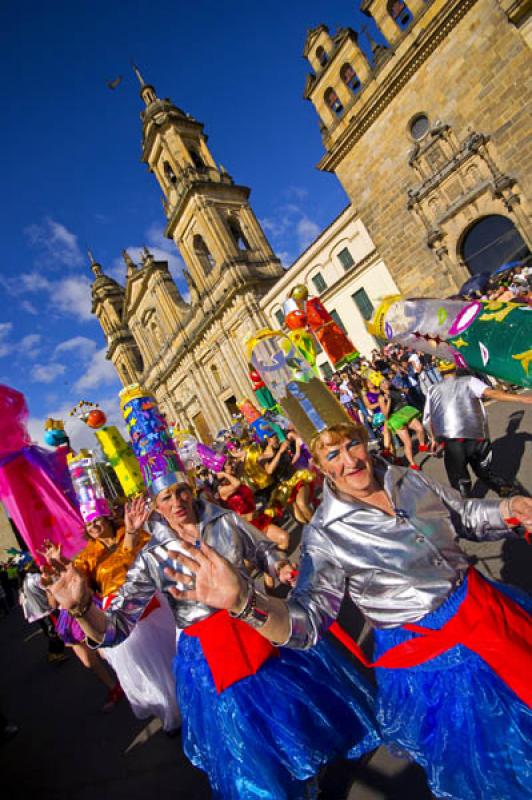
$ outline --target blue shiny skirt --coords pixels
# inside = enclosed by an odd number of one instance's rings
[[[374,690],[335,646],[324,639],[312,650],[300,651],[281,648],[279,657],[271,657],[257,673],[241,680],[218,695],[198,638],[181,634],[175,664],[178,703],[183,717],[182,736],[184,752],[192,763],[208,774],[214,799],[235,800],[302,800],[308,796],[306,782],[318,773],[321,767],[337,757],[357,758],[381,744],[374,713]]]
[[[532,798],[532,710],[516,696],[479,656],[463,646],[457,646],[428,662],[409,669],[376,669],[378,688],[378,716],[385,742],[406,752],[426,770],[428,780],[435,797],[456,800],[523,800]],[[423,618],[418,624],[437,630],[455,614],[466,594],[467,580],[439,608]],[[397,627],[396,629],[375,631],[375,658],[402,642],[416,635]],[[527,610],[532,611],[532,599],[512,587],[497,584],[497,588],[509,596]]]

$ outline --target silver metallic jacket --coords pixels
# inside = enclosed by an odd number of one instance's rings
[[[160,519],[151,524],[152,538],[139,554],[128,572],[126,580],[106,613],[107,625],[103,641],[100,646],[117,645],[127,637],[156,591],[166,592],[170,586],[182,587],[166,577],[163,570],[170,565],[179,572],[190,575],[190,571],[175,561],[169,561],[166,549],[184,552],[176,534]],[[274,575],[276,564],[287,557],[278,551],[273,543],[263,537],[259,531],[235,513],[201,500],[195,504],[199,520],[199,539],[212,547],[234,565],[242,568],[244,560],[264,571]],[[168,601],[175,617],[177,627],[183,629],[194,623],[209,617],[218,610],[194,601],[178,601],[168,594]]]
[[[334,493],[330,485],[325,484],[323,502],[308,525],[304,527],[298,582],[288,601],[292,632],[285,645],[296,648],[312,647],[337,616],[345,590],[374,628],[390,628],[417,621],[437,608],[462,581],[470,562],[456,542],[458,535],[475,541],[490,540],[513,535],[501,517],[498,500],[463,500],[458,493],[408,469],[389,467],[376,470],[395,509],[397,517]]]

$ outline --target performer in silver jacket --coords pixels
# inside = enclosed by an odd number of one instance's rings
[[[262,635],[291,648],[311,648],[329,628],[349,646],[348,636],[334,622],[346,590],[375,630],[375,661],[366,663],[377,668],[379,718],[385,738],[409,752],[425,769],[434,795],[457,800],[523,800],[531,797],[532,691],[530,677],[532,673],[530,601],[508,587],[496,586],[481,577],[457,543],[458,536],[481,541],[521,535],[519,526],[532,526],[532,500],[518,496],[502,501],[462,499],[459,493],[412,471],[386,465],[374,465],[367,449],[365,428],[339,424],[319,433],[312,444],[313,457],[327,477],[322,504],[304,530],[298,582],[287,603],[264,596],[246,582],[216,553],[205,547],[179,559],[196,574],[195,587],[178,593],[183,598],[200,598],[246,621],[251,607],[263,613]]]
[[[92,603],[91,594],[82,577],[70,566],[65,569],[55,564],[58,574],[50,589],[61,605],[71,611],[97,646],[112,647],[128,636],[156,591],[167,591],[177,626],[182,629],[176,660],[176,678],[178,701],[182,716],[182,743],[189,760],[208,773],[214,797],[226,800],[303,800],[308,797],[308,781],[315,778],[323,765],[339,756],[357,758],[381,743],[375,718],[373,689],[360,675],[352,671],[350,662],[326,641],[304,652],[277,649],[251,627],[200,601],[180,598],[179,590],[193,574],[187,567],[175,563],[175,558],[189,545],[193,548],[211,546],[244,575],[246,566],[266,570],[272,575],[289,582],[293,568],[270,540],[236,514],[201,500],[196,501],[182,473],[170,473],[154,481],[151,487],[159,516],[153,526],[153,537],[137,557],[115,599],[105,614]],[[260,626],[261,614],[248,611]]]

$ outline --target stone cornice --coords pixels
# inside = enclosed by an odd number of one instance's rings
[[[183,186],[182,190],[169,215],[166,228],[164,234],[167,238],[172,239],[174,230],[183,214],[185,208],[192,196],[196,195],[203,196],[211,191],[213,187],[217,190],[225,191],[229,190],[229,194],[239,195],[247,201],[251,193],[251,189],[247,187],[227,182],[215,182],[200,178],[193,181],[188,181]]]
[[[155,118],[150,117],[143,127],[142,158],[144,162],[149,163],[149,154],[154,144],[155,138],[162,135],[169,127],[179,128],[182,131],[203,132],[204,124],[191,118],[183,117],[178,114],[168,110],[161,110],[161,114],[165,113],[165,119],[158,123]]]
[[[277,279],[277,276],[270,279],[261,278],[260,282],[251,280],[230,289],[224,297],[224,302],[206,312],[197,306],[193,309],[185,320],[177,326],[168,338],[167,343],[161,352],[158,362],[152,365],[150,369],[143,373],[142,380],[153,387],[157,387],[169,378],[171,374],[180,366],[184,358],[198,347],[210,328],[228,311],[234,299],[252,289],[263,288],[266,292]],[[181,335],[183,340],[165,366],[160,363],[168,353],[174,340]],[[194,317],[199,320],[191,331],[187,330],[191,322],[194,323]]]
[[[402,89],[435,50],[447,37],[465,15],[478,0],[448,0],[439,13],[429,24],[427,28],[420,30],[415,42],[415,46],[410,46],[397,64],[388,73],[373,95],[359,111],[352,116],[348,127],[326,155],[320,161],[317,166],[320,170],[333,172],[352,147],[372,125],[393,99]],[[377,71],[374,79],[378,84],[379,76]],[[359,104],[363,99],[363,95],[359,95]]]

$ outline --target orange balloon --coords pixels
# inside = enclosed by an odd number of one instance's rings
[[[288,328],[292,330],[296,330],[299,328],[305,327],[307,320],[305,312],[301,310],[295,310],[286,315],[284,321]]]
[[[105,425],[106,421],[106,416],[103,411],[97,409],[93,409],[88,415],[86,420],[86,424],[93,429],[97,429]]]

